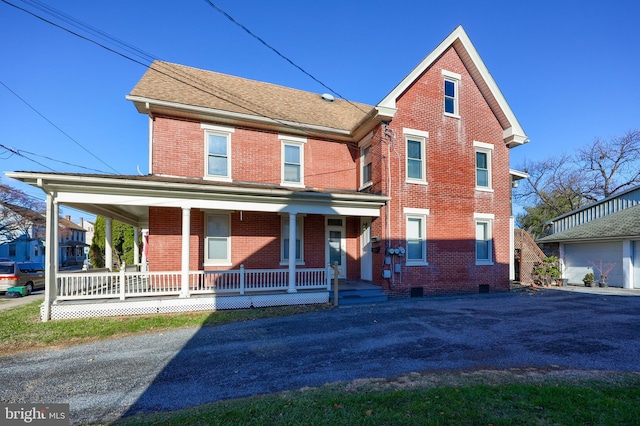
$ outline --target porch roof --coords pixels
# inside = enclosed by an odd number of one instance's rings
[[[342,190],[324,190],[313,188],[291,188],[274,185],[251,184],[239,182],[230,183],[191,178],[149,175],[145,176],[131,175],[69,174],[18,171],[5,173],[10,177],[42,189],[45,193],[52,194],[57,203],[114,219],[135,226],[148,227],[148,207],[198,208],[204,210],[236,210],[329,215],[379,217],[381,208],[390,198],[383,195]]]

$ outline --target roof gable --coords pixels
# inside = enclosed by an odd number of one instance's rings
[[[441,57],[444,52],[450,48],[454,48],[502,127],[505,144],[510,147],[517,146],[528,142],[528,138],[485,65],[462,26],[459,26],[428,55],[385,97],[376,106],[379,116],[386,116],[390,119],[394,116],[396,109],[396,101],[415,81]]]

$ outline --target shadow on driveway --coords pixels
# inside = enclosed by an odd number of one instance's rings
[[[638,355],[640,348],[640,298],[546,290],[535,293],[495,294],[403,300],[378,305],[347,307],[280,318],[258,320],[199,329],[157,375],[135,402],[122,415],[180,409],[216,401],[365,378],[388,378],[415,371],[438,370],[503,369],[519,367],[553,367],[592,370],[639,371]]]

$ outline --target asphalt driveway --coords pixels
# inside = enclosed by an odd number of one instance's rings
[[[0,402],[70,403],[73,423],[104,422],[135,413],[177,409],[219,400],[364,378],[387,378],[415,371],[554,366],[565,368],[591,370],[640,371],[640,298],[546,290],[531,294],[488,294],[459,297],[413,299],[370,306],[348,307],[287,317],[251,321],[214,327],[185,329],[110,340],[65,349],[25,353],[0,359]]]

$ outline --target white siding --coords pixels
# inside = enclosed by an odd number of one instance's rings
[[[565,277],[573,284],[582,284],[582,280],[585,274],[592,272],[596,275],[596,283],[599,279],[598,270],[592,266],[590,262],[600,265],[600,259],[604,265],[611,263],[615,263],[615,268],[608,274],[607,283],[613,287],[623,287],[622,252],[622,242],[605,242],[597,243],[593,242],[591,243],[566,243],[564,247],[565,264],[566,266]]]

